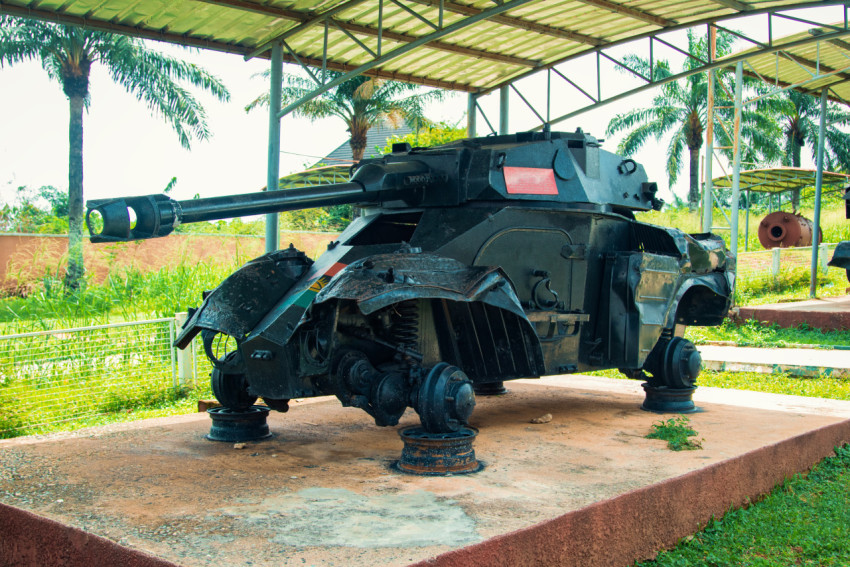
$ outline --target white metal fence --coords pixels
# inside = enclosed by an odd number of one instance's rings
[[[180,320],[172,318],[0,336],[0,438],[49,431],[65,426],[84,426],[98,423],[98,418],[106,414],[154,406],[175,400],[198,388],[204,395],[209,386],[207,380],[196,381],[196,369],[200,367],[209,372],[204,362],[195,359],[200,349],[177,350],[172,346]]]
[[[782,274],[794,270],[800,270],[809,275],[811,264],[812,246],[806,247],[782,248],[739,253],[737,265],[737,276],[739,283],[770,278],[777,278]],[[826,274],[828,268],[827,264],[837,244],[824,243],[819,246],[818,255],[818,270],[820,275]]]

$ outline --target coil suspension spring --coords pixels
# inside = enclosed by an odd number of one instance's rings
[[[418,345],[419,339],[419,309],[417,300],[407,300],[399,303],[395,305],[395,312],[396,320],[393,325],[392,330],[392,335],[394,340],[398,345],[415,350]]]

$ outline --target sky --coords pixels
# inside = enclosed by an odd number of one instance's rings
[[[245,60],[240,56],[207,51],[192,51],[157,43],[149,45],[199,64],[220,78],[231,92],[231,101],[225,104],[196,91],[205,108],[213,137],[207,141],[194,141],[191,150],[184,150],[169,125],[111,80],[101,66],[93,66],[91,82],[91,104],[84,117],[84,197],[88,199],[160,193],[174,176],[178,179],[172,195],[179,199],[259,191],[266,183],[268,116],[266,108],[246,113],[243,107],[268,88],[266,79],[256,76],[268,67],[267,60]],[[0,202],[10,202],[18,186],[67,188],[68,103],[58,82],[51,81],[38,62],[28,62],[0,68]],[[343,121],[331,118],[314,122],[289,115],[281,121],[281,175],[300,171],[348,140]],[[602,139],[609,120],[620,110],[651,104],[653,92],[647,92],[555,125],[552,129],[572,131],[578,127]],[[663,199],[672,200],[664,167],[666,140],[649,142],[634,158],[645,167],[650,179],[658,182]],[[460,92],[426,109],[429,118],[465,125],[466,95]],[[515,95],[511,100],[510,131],[526,130],[540,123]],[[553,116],[559,115],[557,103],[574,104],[579,95],[562,84],[553,88]],[[541,103],[545,84],[542,76],[521,86],[525,94]],[[495,127],[498,116],[498,93],[482,99],[481,103]],[[604,77],[606,84],[627,84],[630,78],[610,70]],[[683,170],[673,190],[682,198],[687,192],[687,170]],[[620,137],[606,140],[603,147],[614,152]],[[478,135],[487,134],[486,123],[478,116]],[[592,64],[579,62],[574,65],[575,77],[583,77],[581,65]],[[800,26],[788,26],[783,33],[799,32]],[[285,65],[285,71],[296,71],[295,66]],[[672,50],[669,59],[677,66]],[[657,51],[657,59],[666,55]]]

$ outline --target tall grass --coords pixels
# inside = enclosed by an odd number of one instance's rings
[[[662,211],[652,211],[635,214],[638,220],[663,226],[678,228],[688,233],[699,233],[701,229],[700,212],[690,211],[686,208],[673,208],[669,207]],[[822,241],[828,243],[850,240],[850,220],[846,219],[843,201],[832,200],[829,204],[825,204],[822,210],[820,226],[823,236]],[[738,252],[763,250],[758,238],[758,223],[769,213],[766,209],[754,207],[749,216],[749,235],[745,229],[747,220],[747,210],[739,210],[738,221]],[[728,248],[730,240],[729,222],[720,209],[714,209],[713,218],[714,232],[723,238]],[[813,221],[814,216],[813,207],[802,206],[800,214]],[[726,210],[725,215],[731,214]]]
[[[139,320],[151,318],[171,317],[176,313],[200,304],[203,291],[214,288],[239,266],[239,259],[229,262],[191,262],[185,260],[174,266],[165,267],[155,272],[145,272],[133,266],[114,269],[103,283],[98,284],[88,280],[77,291],[67,292],[58,279],[46,278],[25,297],[12,297],[0,300],[0,325],[4,334],[103,324],[110,322]]]

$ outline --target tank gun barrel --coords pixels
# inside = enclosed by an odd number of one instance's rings
[[[87,201],[86,223],[93,243],[128,241],[166,236],[181,224],[218,220],[242,216],[265,214],[301,209],[344,204],[364,204],[378,202],[382,197],[389,197],[397,190],[405,186],[404,179],[427,173],[427,168],[422,163],[409,162],[383,167],[366,165],[360,168],[351,182],[302,188],[177,201],[163,194]]]

